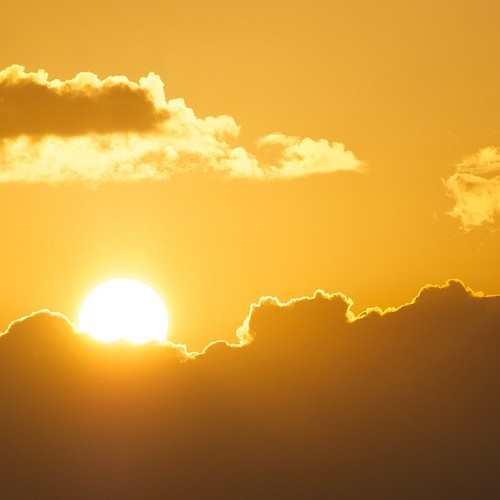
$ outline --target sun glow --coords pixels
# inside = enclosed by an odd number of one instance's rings
[[[106,282],[95,288],[87,297],[81,307],[78,320],[78,327],[81,332],[87,333],[99,341],[109,342],[121,339],[140,344],[153,341],[165,342],[168,325],[168,316],[164,303],[160,297],[154,290],[144,283],[130,279],[115,279]]]

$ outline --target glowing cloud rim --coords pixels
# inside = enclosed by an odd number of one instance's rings
[[[331,335],[337,329],[349,324],[365,324],[386,317],[395,317],[395,313],[418,311],[426,311],[431,306],[437,315],[441,309],[448,315],[451,310],[461,314],[466,308],[465,303],[486,299],[495,301],[496,306],[486,306],[480,309],[487,320],[500,321],[500,295],[488,295],[465,286],[461,280],[451,278],[443,285],[425,285],[413,300],[398,307],[391,307],[384,310],[378,307],[371,307],[357,315],[352,312],[353,300],[342,293],[328,293],[319,289],[311,296],[305,296],[282,302],[276,297],[264,296],[251,306],[248,314],[242,324],[236,331],[236,341],[216,340],[210,343],[199,352],[189,350],[185,344],[175,344],[167,340],[161,343],[130,344],[135,349],[147,348],[152,345],[157,349],[170,351],[181,361],[191,360],[209,354],[218,348],[240,349],[253,344],[259,335],[259,323],[263,317],[270,314],[279,320],[281,314],[294,312],[309,321],[314,321],[316,316],[329,318],[326,324],[308,324],[306,329],[311,335],[317,327]],[[64,336],[72,333],[90,338],[85,333],[79,332],[77,327],[63,314],[43,309],[11,322],[5,332],[0,335],[0,340],[9,338],[17,334],[19,330],[29,329],[28,325],[42,322],[42,330],[51,330],[50,324],[64,325],[53,330],[64,330]],[[278,343],[288,343],[286,332],[273,332],[268,329],[260,344],[268,334],[278,335]],[[104,345],[112,348],[117,343],[130,343],[122,338]],[[309,343],[314,342],[314,336],[303,340]],[[92,337],[93,342],[99,342]],[[293,328],[297,327],[294,321]]]

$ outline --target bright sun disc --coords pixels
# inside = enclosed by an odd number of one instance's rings
[[[168,316],[164,303],[160,297],[154,290],[144,283],[130,279],[115,279],[106,282],[95,288],[87,297],[81,307],[78,320],[78,329],[103,342],[109,342],[122,339],[139,344],[152,341],[165,342],[168,325]]]

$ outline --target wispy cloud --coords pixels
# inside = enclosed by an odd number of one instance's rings
[[[500,212],[500,148],[491,146],[481,149],[476,153],[463,159],[456,167],[455,172],[444,181],[448,194],[454,199],[455,203],[450,215],[460,220],[462,226],[466,231],[486,223],[493,223]]]

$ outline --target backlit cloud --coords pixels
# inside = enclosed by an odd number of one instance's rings
[[[0,71],[0,137],[35,136],[55,135],[70,136],[88,133],[137,132],[150,130],[167,117],[163,95],[163,85],[159,77],[151,73],[137,84],[124,77],[109,77],[101,80],[93,73],[80,73],[74,78],[66,81],[49,80],[48,75],[43,69],[36,72],[26,72],[23,66],[15,65]]]
[[[460,220],[463,228],[469,230],[484,223],[493,223],[500,212],[500,148],[494,147],[487,147],[466,158],[456,166],[455,173],[445,180],[445,185],[450,196],[454,199],[455,203],[450,215]]]
[[[92,183],[104,181],[124,181],[144,179],[162,179],[191,170],[216,171],[232,176],[262,180],[272,178],[290,178],[319,173],[362,170],[364,164],[341,143],[288,136],[277,133],[261,138],[256,155],[238,145],[239,127],[231,116],[223,116],[198,118],[182,99],[166,100],[163,81],[153,73],[135,83],[122,76],[108,77],[102,80],[93,73],[81,73],[68,81],[50,80],[46,71],[28,72],[21,66],[15,65],[0,72],[0,182],[42,182],[53,183],[83,181]]]
[[[44,497],[59,498],[139,498],[295,498],[441,498],[443,493],[452,498],[496,498],[500,485],[496,471],[500,448],[498,384],[500,377],[500,297],[474,292],[455,279],[442,286],[425,286],[411,303],[384,311],[374,308],[356,317],[351,311],[352,301],[344,295],[321,292],[284,303],[270,296],[253,305],[239,332],[239,348],[220,341],[209,346],[203,354],[190,359],[172,345],[101,344],[76,333],[64,317],[43,311],[13,323],[0,339],[0,417],[2,492],[8,498]]]

